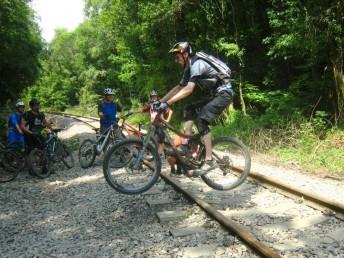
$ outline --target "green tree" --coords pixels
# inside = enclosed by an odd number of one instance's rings
[[[1,44],[0,51],[0,101],[3,105],[9,98],[13,101],[19,97],[18,94],[25,88],[33,84],[39,75],[39,55],[41,51],[43,43],[36,23],[34,21],[34,15],[32,10],[26,0],[2,0],[0,4],[0,40]]]

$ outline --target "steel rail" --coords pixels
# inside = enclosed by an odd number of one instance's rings
[[[315,208],[319,209],[319,206],[329,209],[336,213],[336,217],[344,220],[344,204],[335,201],[327,198],[318,194],[307,191],[306,190],[291,186],[275,178],[268,176],[262,174],[251,170],[249,176],[251,178],[257,181],[262,184],[269,186],[275,187],[296,197],[302,198],[316,205],[309,205]],[[76,117],[86,118],[95,120],[99,120],[98,118],[83,116],[73,115],[60,112],[50,112],[48,113],[65,116],[77,119]],[[241,172],[239,168],[235,168],[236,171]],[[88,124],[88,123],[79,119],[79,121],[83,122]],[[92,125],[89,126],[93,127]]]
[[[182,186],[175,180],[169,176],[163,173],[161,173],[162,178],[177,189],[195,202],[203,209],[217,220],[230,231],[236,234],[249,246],[258,253],[264,257],[281,257],[281,256],[265,245],[257,240],[254,236],[241,226],[232,220],[229,219],[219,212],[212,206],[203,200],[197,197],[193,194],[182,188]],[[344,220],[344,204],[335,201],[315,193],[310,192],[300,188],[291,186],[275,178],[261,174],[251,170],[249,176],[253,180],[257,181],[264,186],[273,187],[281,190],[281,193],[286,195],[289,197],[297,197],[306,200],[308,205],[316,209],[323,208],[321,209],[327,208],[334,212],[337,218]],[[57,112],[47,112],[47,113],[69,117],[70,117],[85,123],[93,127],[93,126],[78,118],[79,117],[98,121],[99,119],[92,117],[80,116]],[[234,168],[238,172],[242,171],[238,168]]]
[[[301,198],[307,201],[309,205],[314,208],[319,209],[320,207],[329,209],[334,212],[336,217],[344,221],[344,204],[330,199],[315,193],[302,189],[298,187],[291,186],[280,180],[251,170],[249,176],[251,178],[257,181],[261,184],[268,186],[271,186],[278,189],[282,190],[282,193],[285,192],[289,194],[288,197],[290,197],[290,194],[296,197]],[[235,168],[236,171],[241,172],[241,169]]]
[[[196,203],[204,210],[210,215],[214,218],[228,230],[236,235],[251,248],[256,252],[263,257],[274,258],[281,257],[281,256],[256,238],[248,231],[240,225],[234,221],[225,216],[218,211],[211,205],[195,195],[182,187],[180,183],[176,180],[164,173],[161,173],[162,178],[169,184],[185,195],[190,199]]]
[[[46,112],[44,113],[55,115],[71,118],[75,119],[77,121],[84,123],[89,126],[93,129],[98,129],[98,128],[85,121],[79,118],[84,118],[96,121],[99,121],[99,119],[92,117],[86,117],[77,115],[73,115],[60,112]]]

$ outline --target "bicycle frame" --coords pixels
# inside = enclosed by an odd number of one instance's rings
[[[98,153],[102,152],[106,145],[108,141],[108,140],[112,135],[113,139],[115,139],[115,135],[114,133],[115,129],[118,130],[115,127],[115,126],[114,122],[108,129],[106,129],[104,133],[96,136],[100,138],[98,138],[96,144],[96,150]],[[103,140],[102,144],[100,144],[102,138]]]
[[[167,122],[162,119],[161,117],[161,113],[158,113],[148,131],[147,136],[148,137],[145,137],[143,146],[142,150],[138,156],[138,159],[141,159],[148,143],[155,133],[157,129],[157,126],[163,125],[162,128],[166,141],[167,146],[171,147],[178,162],[186,169],[195,168],[196,165],[191,163],[191,162],[188,158],[184,158],[180,155],[175,146],[172,139],[168,133],[167,130],[168,129],[170,130],[181,137],[188,139],[194,140],[198,143],[201,143],[201,138],[200,134],[190,135],[185,134],[180,132]]]
[[[49,137],[48,139],[43,141],[38,137],[36,139],[41,146],[41,149],[45,151],[49,154],[49,158],[50,158],[55,155],[56,155],[55,151],[56,147],[57,133],[55,132],[51,132],[50,134],[49,132]]]
[[[140,138],[141,140],[143,135],[140,130],[138,130],[133,126],[129,125],[131,124],[126,123],[126,119],[124,116],[122,119],[122,123],[120,127],[127,133],[129,137],[134,134]]]

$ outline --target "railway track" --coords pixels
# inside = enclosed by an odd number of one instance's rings
[[[343,204],[285,184],[277,180],[252,172],[249,181],[233,191],[225,192],[214,191],[206,186],[201,180],[195,179],[170,177],[166,169],[162,174],[162,178],[180,192],[190,199],[233,234],[238,236],[242,241],[260,256],[265,257],[344,257],[344,208]],[[173,214],[180,216],[177,210],[173,210],[174,205],[172,201],[163,201],[164,191],[157,191],[154,186],[146,195],[157,201],[156,205],[163,209],[156,214],[160,218],[165,211],[166,216],[173,220]],[[97,121],[99,119],[60,113],[53,114],[75,119],[85,123],[90,120]],[[203,246],[198,246],[199,250],[207,250],[207,245]],[[187,227],[183,227],[184,232],[193,232]],[[150,202],[150,206],[154,207],[154,203]],[[197,230],[193,230],[198,237]]]

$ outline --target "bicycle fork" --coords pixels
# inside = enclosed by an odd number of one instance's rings
[[[140,161],[143,160],[143,156],[148,145],[150,140],[151,140],[152,135],[154,135],[156,129],[154,125],[152,125],[148,131],[147,135],[144,139],[142,149],[139,151],[137,156],[134,162],[133,167],[134,169],[138,169],[140,165]]]

